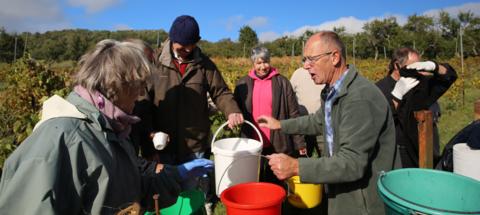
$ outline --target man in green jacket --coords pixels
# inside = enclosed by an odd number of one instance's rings
[[[279,121],[270,117],[261,117],[259,125],[280,130],[285,133],[292,134],[317,135],[324,132],[325,144],[324,156],[317,158],[303,158],[295,159],[283,154],[274,154],[269,156],[269,163],[276,176],[282,180],[298,174],[302,183],[321,183],[326,185],[326,194],[329,214],[384,214],[384,206],[377,193],[376,184],[379,172],[392,170],[394,164],[395,150],[395,131],[391,111],[385,98],[378,88],[372,83],[360,75],[353,66],[347,65],[344,45],[335,32],[324,31],[314,35],[307,41],[304,51],[304,68],[308,70],[316,84],[327,84],[322,93],[322,108],[313,114],[297,118]]]

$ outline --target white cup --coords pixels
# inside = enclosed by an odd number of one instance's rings
[[[153,139],[152,139],[154,146],[155,149],[158,150],[163,150],[166,146],[169,138],[168,134],[167,134],[163,132],[157,132],[153,134]]]

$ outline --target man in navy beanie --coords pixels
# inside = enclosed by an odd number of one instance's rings
[[[175,19],[169,31],[169,38],[164,42],[156,55],[155,64],[155,69],[152,73],[151,82],[147,87],[148,92],[145,94],[145,98],[140,98],[135,107],[134,114],[140,117],[142,121],[134,126],[132,132],[132,139],[140,148],[142,157],[163,163],[175,165],[198,158],[209,158],[211,154],[209,140],[211,123],[209,119],[208,94],[219,110],[226,115],[230,129],[244,122],[243,116],[221,74],[214,63],[206,56],[196,44],[200,39],[200,30],[197,22],[192,16],[182,15]],[[160,151],[156,150],[149,136],[150,133],[159,131],[169,134],[170,141],[166,148]],[[184,189],[195,188],[202,184],[201,188],[209,186],[208,178],[192,178],[190,182],[184,184]]]
[[[172,42],[187,46],[187,45],[191,45],[195,44],[201,39],[200,34],[200,32],[198,24],[194,18],[190,16],[186,15],[182,15],[182,16],[177,17],[173,23],[169,32],[169,37]]]

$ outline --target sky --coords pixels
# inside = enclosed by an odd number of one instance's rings
[[[213,42],[228,38],[237,41],[240,28],[247,25],[254,29],[261,42],[270,41],[283,36],[300,36],[307,30],[332,30],[334,26],[338,27],[343,26],[348,33],[354,33],[361,32],[363,24],[369,21],[394,16],[399,24],[405,24],[408,16],[413,14],[435,16],[442,10],[448,12],[455,17],[459,11],[469,11],[480,17],[480,0],[399,0],[395,1],[365,0],[361,1],[355,0],[332,1],[312,0],[277,0],[273,1],[251,0],[239,0],[235,1],[223,0],[184,0],[170,1],[158,0],[154,1],[140,0],[0,0],[0,26],[4,28],[9,32],[43,32],[53,30],[72,29],[107,30],[153,30],[162,29],[168,32],[171,24],[176,17],[185,14],[195,17],[200,26],[200,32],[202,39]]]

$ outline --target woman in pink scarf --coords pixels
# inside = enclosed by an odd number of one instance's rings
[[[243,77],[237,82],[234,95],[237,102],[243,113],[245,119],[253,122],[262,133],[263,145],[262,154],[266,155],[274,153],[285,153],[297,157],[304,152],[305,146],[304,137],[300,135],[286,135],[276,131],[272,131],[267,128],[260,128],[256,122],[259,116],[264,115],[281,118],[282,119],[294,118],[299,116],[298,105],[293,89],[288,79],[280,74],[276,68],[270,66],[270,55],[268,50],[264,47],[257,47],[252,50],[251,58],[253,66],[247,75]],[[270,169],[267,162],[262,158],[260,176],[260,180],[269,182],[280,183]],[[258,135],[250,128],[246,124],[242,128],[242,134],[247,137],[251,138],[258,139]]]

